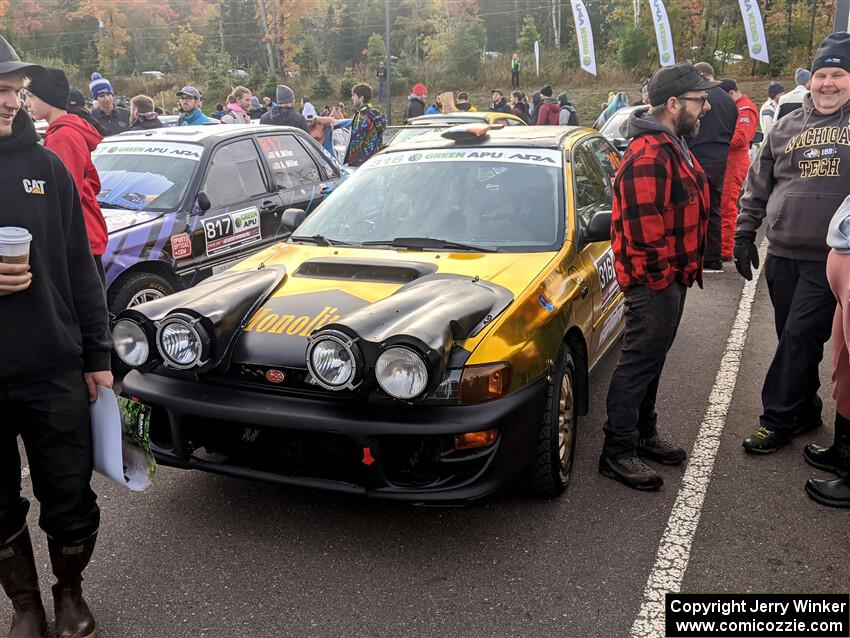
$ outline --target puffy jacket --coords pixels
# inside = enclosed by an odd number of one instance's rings
[[[630,141],[614,181],[611,234],[617,280],[623,291],[638,285],[644,285],[654,290],[662,290],[675,282],[689,286],[696,282],[702,285],[702,267],[710,199],[707,179],[697,160],[684,142],[646,112],[631,113],[625,134]]]
[[[91,153],[103,138],[93,126],[78,116],[67,114],[51,123],[45,133],[44,146],[58,155],[67,168],[76,186],[82,204],[86,228],[92,254],[96,256],[103,256],[108,240],[108,230],[97,197],[101,187],[98,173],[91,160]]]
[[[418,96],[411,94],[408,98],[408,104],[405,111],[404,120],[406,122],[415,117],[424,115],[425,111],[425,105],[423,100]]]

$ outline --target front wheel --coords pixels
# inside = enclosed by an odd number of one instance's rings
[[[134,272],[120,279],[110,288],[108,295],[108,306],[111,313],[116,315],[124,309],[167,296],[174,292],[174,288],[171,282],[160,275],[146,272]]]
[[[577,422],[574,360],[567,344],[562,344],[556,363],[552,372],[552,380],[548,389],[542,424],[538,433],[537,454],[527,477],[527,486],[530,492],[540,497],[551,498],[559,496],[566,488],[570,480],[574,464],[576,445],[576,426]]]

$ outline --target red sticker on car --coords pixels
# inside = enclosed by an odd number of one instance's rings
[[[192,256],[192,250],[191,239],[188,233],[180,233],[171,237],[171,245],[173,258],[176,260]]]

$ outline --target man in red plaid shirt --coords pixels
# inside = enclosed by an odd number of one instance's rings
[[[635,489],[654,490],[662,487],[662,477],[639,457],[670,465],[680,465],[687,457],[685,450],[661,438],[656,430],[655,398],[666,355],[674,340],[684,306],[687,288],[696,282],[702,285],[702,269],[710,201],[707,178],[684,139],[698,133],[700,119],[710,108],[705,91],[719,83],[705,80],[691,64],[681,63],[658,70],[649,81],[650,111],[632,113],[627,125],[627,136],[631,141],[615,178],[611,234],[617,280],[625,296],[625,329],[621,357],[611,379],[608,396],[604,446],[598,471]]]

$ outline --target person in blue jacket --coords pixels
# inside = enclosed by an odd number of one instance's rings
[[[179,126],[214,124],[220,124],[221,123],[217,120],[207,116],[201,111],[202,97],[201,93],[193,86],[184,86],[181,90],[176,93],[179,101],[179,107],[181,114],[178,121]]]

